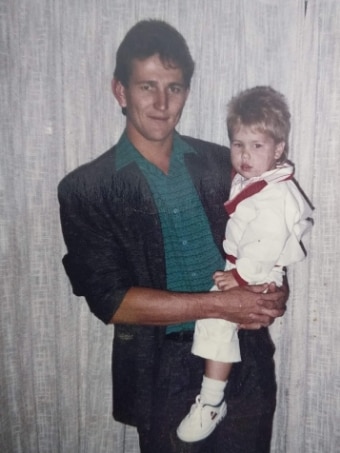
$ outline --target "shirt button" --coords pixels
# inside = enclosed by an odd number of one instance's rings
[[[179,210],[180,209],[176,208],[174,210],[173,208],[173,213],[176,214],[178,214]]]
[[[183,240],[182,243],[182,245],[186,246],[188,243],[188,241],[187,240]]]

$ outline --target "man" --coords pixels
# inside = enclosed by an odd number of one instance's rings
[[[231,166],[228,148],[179,135],[175,130],[188,96],[194,64],[184,38],[171,26],[162,21],[151,20],[138,22],[126,35],[118,50],[112,90],[126,117],[126,129],[115,146],[92,162],[73,171],[59,185],[61,224],[68,251],[63,262],[76,295],[85,297],[92,312],[106,323],[115,323],[113,354],[114,416],[117,420],[138,427],[141,453],[216,452],[263,452],[269,449],[276,388],[273,361],[273,348],[266,327],[278,316],[283,316],[287,294],[271,286],[265,295],[266,286],[233,289],[225,292],[210,292],[213,271],[224,268],[222,244],[227,218],[222,205],[229,195]],[[199,391],[204,362],[190,353],[194,320],[209,318],[223,318],[241,325],[240,342],[242,362],[234,367],[226,393],[228,401],[228,416],[207,440],[193,444],[182,443],[176,436],[177,425],[185,414],[192,399]]]

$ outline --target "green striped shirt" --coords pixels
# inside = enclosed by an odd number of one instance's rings
[[[133,161],[137,164],[147,180],[159,213],[165,250],[167,289],[171,291],[192,292],[208,291],[212,285],[212,275],[215,270],[224,268],[224,262],[214,242],[206,215],[183,158],[186,153],[195,153],[196,151],[180,138],[176,132],[174,139],[168,174],[164,174],[160,169],[145,159],[133,146],[128,140],[124,133],[118,144],[117,161],[118,169]],[[167,327],[168,332],[194,328],[194,322]]]

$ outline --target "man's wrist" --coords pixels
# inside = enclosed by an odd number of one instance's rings
[[[221,308],[223,303],[223,313],[225,314],[228,309],[228,305],[226,302],[226,292],[214,291],[210,291],[212,292],[202,293],[199,299],[199,319],[214,318],[221,318],[222,312]],[[223,301],[221,300],[223,296]]]

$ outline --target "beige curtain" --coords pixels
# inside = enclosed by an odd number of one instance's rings
[[[340,453],[340,303],[340,282],[338,261],[340,255],[338,194],[340,187],[340,4],[339,0],[80,0],[0,0],[0,129],[2,150],[0,154],[0,277],[1,281],[0,342],[0,450],[6,453],[138,453],[136,430],[114,422],[111,416],[111,388],[110,361],[113,326],[106,327],[90,314],[85,302],[74,297],[61,266],[64,247],[59,226],[56,185],[66,172],[102,153],[118,139],[123,127],[123,118],[109,90],[115,51],[128,28],[141,18],[155,17],[169,21],[185,35],[197,65],[190,97],[180,125],[180,132],[226,144],[225,107],[229,98],[240,89],[257,84],[270,84],[286,94],[292,110],[291,158],[297,165],[297,177],[315,205],[315,226],[307,242],[308,259],[289,271],[291,294],[288,312],[271,329],[277,347],[276,360],[279,391],[272,446],[274,453]]]

